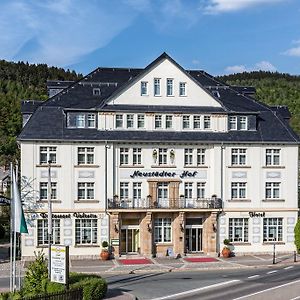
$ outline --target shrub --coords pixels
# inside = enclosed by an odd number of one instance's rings
[[[226,246],[230,244],[230,240],[228,239],[224,239],[223,243],[225,244],[223,245],[227,245]]]
[[[30,264],[26,272],[26,273],[23,284],[22,291],[26,296],[31,296],[45,293],[47,288],[48,278],[48,270],[44,254],[43,252],[39,251],[36,255],[36,251],[35,253],[35,261]]]
[[[22,300],[22,295],[18,292],[13,293],[9,292],[5,292],[7,293],[1,293],[0,296],[0,300]]]
[[[296,246],[297,252],[298,253],[300,253],[300,220],[299,218],[295,226],[294,231],[295,240],[294,242]]]
[[[53,282],[48,281],[46,287],[46,293],[49,294],[54,293],[61,292],[65,290],[65,286],[64,285],[59,283]]]
[[[102,244],[102,248],[108,248],[108,242],[107,241],[103,241]]]
[[[6,232],[4,227],[1,223],[0,226],[0,239],[4,239],[6,234]]]

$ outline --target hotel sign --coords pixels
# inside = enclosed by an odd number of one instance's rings
[[[198,171],[189,171],[183,170],[185,171],[180,171],[180,173],[173,171],[150,171],[144,172],[136,170],[129,176],[132,178],[137,178],[135,177],[144,178],[152,177],[165,178],[173,178],[178,177],[182,179],[185,178],[195,178],[198,173]]]
[[[72,217],[82,219],[93,219],[100,218],[100,219],[104,217],[104,214],[83,213],[74,212],[76,213],[57,214],[53,213],[52,216],[52,218],[57,219],[68,219]],[[46,213],[40,213],[40,217],[44,219],[46,219],[48,218],[48,214]]]
[[[252,218],[257,217],[265,217],[265,212],[249,212],[249,216]]]

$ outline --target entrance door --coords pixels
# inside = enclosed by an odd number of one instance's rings
[[[126,227],[121,229],[121,253],[137,253],[139,249],[139,229],[137,228],[130,228]]]
[[[168,183],[162,182],[157,184],[157,197],[158,207],[169,207],[168,190]]]
[[[191,253],[198,252],[202,251],[202,228],[196,227],[187,227],[186,230],[185,235],[185,239],[186,251]]]

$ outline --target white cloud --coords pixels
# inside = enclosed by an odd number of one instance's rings
[[[204,7],[204,9],[205,13],[210,14],[217,14],[221,13],[232,12],[245,9],[256,6],[267,4],[272,4],[277,3],[282,1],[284,0],[210,0],[209,4]]]
[[[267,71],[274,72],[277,70],[275,66],[269,62],[267,61],[262,61],[257,63],[252,67],[248,67],[244,65],[239,65],[229,66],[225,68],[225,72],[229,74],[234,73],[239,73],[255,71],[259,71],[259,70],[263,71]]]
[[[36,63],[46,63],[53,65],[65,66],[77,62],[81,57],[107,45],[114,37],[131,24],[137,14],[137,10],[133,6],[122,4],[118,1],[103,0],[99,1],[63,0],[47,0],[41,1],[29,0],[25,1],[17,0],[6,0],[0,2],[0,58],[8,60],[25,60]]]
[[[296,45],[296,46],[289,49],[283,52],[282,54],[289,56],[300,57],[300,40],[294,40],[293,39],[292,44]]]

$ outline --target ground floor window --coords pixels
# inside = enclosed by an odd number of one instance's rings
[[[248,218],[230,218],[229,221],[229,238],[231,242],[248,242]]]
[[[48,239],[49,241],[48,234],[48,221],[47,219],[43,219],[41,220],[37,220],[38,241],[38,244],[39,246],[44,245],[48,245]],[[52,221],[52,236],[51,243],[54,244],[60,244],[60,219],[55,219],[53,220]]]
[[[264,218],[263,223],[263,240],[264,242],[275,241],[282,241],[283,239],[283,219],[281,218]]]
[[[156,243],[172,242],[171,241],[171,218],[158,218],[154,220],[154,238]]]
[[[87,244],[97,244],[97,219],[76,219],[75,222],[75,239],[76,245]]]

